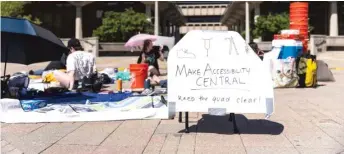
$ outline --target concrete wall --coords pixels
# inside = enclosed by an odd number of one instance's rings
[[[99,50],[100,52],[107,51],[115,52],[118,51],[122,52],[125,51],[130,51],[132,50],[130,49],[128,49],[124,47],[125,42],[100,42],[99,45]],[[133,49],[132,51],[136,51],[134,52],[141,51],[138,49]]]
[[[310,40],[310,50],[312,54],[316,54],[319,52],[326,52],[330,47],[332,50],[339,49],[343,49],[344,47],[344,36],[334,36],[316,35],[311,35]]]
[[[343,48],[344,46],[344,36],[335,36],[317,35],[311,35],[310,38],[309,45],[309,49],[311,53],[311,54],[316,55],[321,52],[325,52],[328,51],[328,48],[333,47],[336,49],[337,48]],[[262,50],[266,51],[270,51],[272,47],[272,46],[271,42],[260,42],[258,43],[257,43],[259,48]]]
[[[266,51],[270,51],[272,48],[272,42],[257,42],[257,44],[260,50]]]
[[[318,54],[316,53],[322,52],[326,52],[327,47],[327,43],[325,42],[327,42],[326,37],[328,36],[324,35],[311,35],[310,38],[310,42],[309,40],[310,45],[309,47],[311,54],[316,55]]]

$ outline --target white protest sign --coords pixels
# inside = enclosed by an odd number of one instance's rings
[[[209,31],[195,30],[187,33],[173,48],[169,53],[168,66],[168,96],[169,102],[175,102],[175,110],[178,112],[186,111],[191,112],[207,112],[211,109],[225,109],[227,113],[264,113],[270,116],[273,112],[274,106],[274,100],[273,87],[270,72],[260,59],[248,45],[239,33],[232,31]]]

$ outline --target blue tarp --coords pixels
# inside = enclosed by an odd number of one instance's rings
[[[66,93],[56,94],[56,95],[49,97],[38,97],[40,96],[30,99],[22,99],[21,102],[30,101],[46,101],[48,105],[49,104],[62,104],[66,103],[71,104],[85,104],[87,100],[88,100],[93,103],[102,102],[115,102],[120,101],[132,96],[132,93],[122,93],[104,94],[100,94],[88,92],[78,93],[68,92]]]

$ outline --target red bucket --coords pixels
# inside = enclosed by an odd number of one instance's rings
[[[146,79],[148,75],[148,64],[130,64],[130,67],[129,67],[132,78],[131,85],[131,89],[134,91],[140,91],[144,89],[144,84]]]

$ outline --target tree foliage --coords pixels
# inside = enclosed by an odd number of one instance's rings
[[[270,14],[266,16],[259,16],[257,19],[257,21],[253,30],[253,37],[256,38],[257,38],[261,36],[263,37],[267,35],[270,35],[279,33],[281,30],[290,28],[289,27],[289,15],[286,13],[282,13],[280,14],[276,14],[274,15]]]
[[[281,32],[280,31],[285,29],[289,29],[289,25],[290,21],[289,18],[289,14],[285,13],[276,14],[272,15],[273,14],[270,14],[266,16],[260,16],[258,17],[253,30],[252,29],[253,38],[264,37],[272,37],[273,34],[277,34]],[[310,33],[314,28],[309,23],[308,26],[308,32]]]
[[[151,28],[153,27],[151,23],[147,20],[147,16],[143,13],[141,13],[135,12],[132,8],[128,8],[130,9],[127,9],[123,12],[117,12],[111,11],[105,12],[105,14],[102,20],[102,25],[93,31],[93,36],[98,36],[100,41],[109,42],[117,42],[126,41],[131,37],[136,34],[141,33],[152,33],[153,29]]]
[[[38,25],[42,23],[38,18],[33,18],[32,15],[25,15],[24,12],[24,8],[25,2],[21,1],[2,1],[1,4],[1,16],[10,17],[23,18],[28,20]]]

